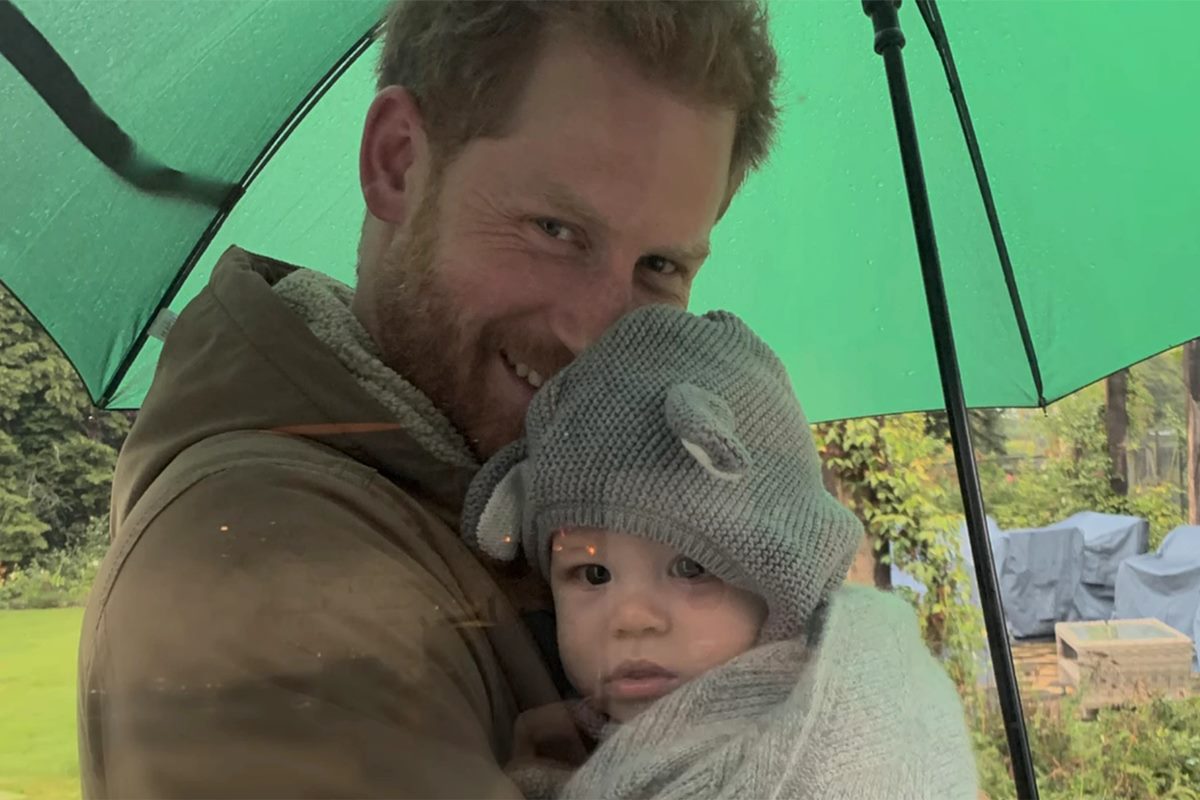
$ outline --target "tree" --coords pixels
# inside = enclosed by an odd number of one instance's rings
[[[863,524],[866,534],[855,556],[850,575],[852,581],[887,589],[891,586],[889,565],[884,557],[886,542],[872,531],[869,511],[878,507],[878,499],[872,478],[872,471],[886,469],[888,464],[884,445],[879,432],[884,422],[883,416],[875,418],[832,422],[815,426],[814,433],[822,458],[822,475],[826,488],[842,504],[854,511]]]
[[[1039,527],[1055,523],[1080,510],[1134,515],[1147,519],[1150,525],[1150,547],[1155,549],[1166,533],[1182,522],[1178,478],[1129,486],[1128,495],[1115,494],[1110,478],[1111,461],[1106,428],[1105,386],[1098,382],[1056,402],[1043,412],[1018,412],[1014,417],[1007,448],[1016,456],[1002,465],[991,459],[981,463],[981,477],[988,510],[1003,528]],[[1179,355],[1177,349],[1133,368],[1128,385],[1128,449],[1143,445],[1163,429],[1175,430],[1175,419],[1182,410],[1180,371],[1177,364],[1170,379],[1163,377],[1163,365],[1174,364]]]
[[[1006,437],[1004,429],[1004,413],[1003,409],[987,408],[970,408],[968,412],[968,420],[971,432],[972,443],[976,453],[980,455],[1004,455],[1006,451]],[[948,416],[944,410],[926,413],[926,427],[929,435],[938,437],[949,445],[951,440]]]
[[[4,576],[6,565],[19,562],[48,547],[44,535],[50,527],[36,516],[31,492],[23,482],[23,457],[15,442],[6,432],[0,430],[0,581]]]
[[[1187,519],[1189,524],[1200,524],[1200,338],[1185,344],[1183,357],[1187,404]]]
[[[824,464],[826,484],[863,521],[875,585],[890,588],[890,565],[894,563],[927,588],[921,597],[907,593],[916,609],[925,641],[933,652],[943,657],[950,676],[961,686],[973,686],[977,667],[976,655],[982,643],[982,618],[970,601],[971,587],[960,552],[957,533],[961,513],[949,444],[930,433],[926,415],[908,414],[820,424],[814,430]]]
[[[126,416],[94,409],[74,370],[51,339],[10,294],[0,286],[0,566],[24,562],[42,550],[76,545],[92,521],[106,512],[117,449],[129,427]]]
[[[1105,380],[1105,424],[1107,448],[1109,459],[1109,481],[1113,494],[1120,496],[1127,496],[1129,492],[1127,448],[1129,424],[1129,417],[1127,406],[1129,383],[1129,370],[1125,369],[1112,374]]]

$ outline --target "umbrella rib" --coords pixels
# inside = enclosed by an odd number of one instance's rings
[[[115,174],[140,190],[154,194],[178,197],[218,208],[237,200],[239,185],[218,179],[185,173],[163,164],[139,149],[131,137],[98,105],[71,68],[45,37],[10,0],[0,0],[0,51],[82,145]]]
[[[917,4],[941,59],[980,190],[1013,310],[1037,396],[1037,405],[1043,409],[1048,405],[1044,392],[1043,378],[1014,272],[973,124],[948,41],[935,0],[917,0]]]
[[[238,197],[242,196],[254,180],[325,94],[371,45],[382,31],[382,23],[376,23],[348,49],[338,59],[297,105],[252,163],[238,183]],[[233,203],[221,207],[199,238],[150,314],[138,335],[99,397],[99,406],[107,408],[146,342],[152,325],[162,310],[168,308],[232,211]]]

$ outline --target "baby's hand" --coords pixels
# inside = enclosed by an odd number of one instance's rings
[[[571,701],[549,704],[523,712],[516,719],[514,730],[513,752],[511,766],[521,766],[551,763],[572,768],[577,767],[585,761],[588,754],[582,735],[575,723],[571,708]]]

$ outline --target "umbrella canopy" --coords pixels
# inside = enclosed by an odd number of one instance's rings
[[[875,51],[884,57],[894,118],[878,100],[881,77],[860,54],[855,16],[839,3],[775,3],[775,34],[784,62],[782,143],[770,170],[755,177],[721,229],[697,305],[719,304],[744,315],[781,352],[814,420],[947,407],[989,633],[1018,791],[1034,797],[1037,790],[995,583],[964,406],[1044,404],[1133,361],[1195,336],[1200,327],[1186,312],[1200,284],[1193,220],[1200,160],[1189,145],[1197,114],[1180,103],[1200,72],[1200,58],[1186,37],[1200,12],[1174,3],[956,5],[949,26],[960,49],[961,74],[951,64],[941,17],[932,0],[917,3],[937,45],[910,49],[913,80],[905,78],[896,0],[863,2],[876,27]],[[352,181],[356,124],[370,99],[371,32],[378,5],[255,3],[154,6],[116,2],[99,6],[0,0],[0,48],[16,72],[0,78],[0,94],[15,111],[13,153],[0,152],[0,175],[27,189],[0,207],[17,226],[0,239],[0,274],[72,358],[97,403],[134,408],[144,395],[157,351],[148,336],[195,294],[225,244],[234,242],[350,278],[361,204]],[[920,255],[906,245],[898,154]],[[964,76],[981,123],[978,138],[967,122],[958,75]],[[922,109],[928,166],[920,165],[912,100]],[[956,106],[937,98],[943,59]],[[934,240],[931,197],[943,229],[941,263]],[[988,147],[994,184],[985,182],[978,141]],[[133,139],[100,109],[125,114]],[[66,129],[87,149],[67,149]],[[893,121],[900,144],[885,147]],[[996,210],[1010,228],[1006,243]]]
[[[0,185],[0,278],[43,323],[78,369],[94,399],[106,407],[136,408],[147,390],[159,348],[147,329],[162,307],[178,311],[202,287],[217,257],[231,242],[351,280],[363,209],[356,172],[358,135],[373,89],[375,50],[367,38],[384,3],[253,0],[159,3],[16,0],[16,6],[71,67],[95,100],[148,156],[187,173],[247,187],[226,216],[201,197],[147,193],[115,175],[78,141],[17,69],[0,60]],[[1200,334],[1194,299],[1200,296],[1200,152],[1193,144],[1200,113],[1188,100],[1200,75],[1200,54],[1190,36],[1200,24],[1200,4],[1150,1],[1096,4],[954,3],[942,8],[1004,228],[1030,347],[1026,346],[936,51],[909,5],[902,9],[910,41],[905,53],[967,403],[973,406],[1027,406],[1053,400],[1122,367]],[[884,76],[863,40],[865,24],[858,3],[782,2],[772,4],[773,30],[783,62],[781,139],[769,166],[750,180],[715,233],[714,253],[698,282],[694,308],[724,307],[743,315],[784,358],[812,420],[941,408],[943,401]]]

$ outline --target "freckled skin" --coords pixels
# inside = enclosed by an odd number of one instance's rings
[[[710,234],[727,195],[735,115],[731,109],[696,108],[638,76],[619,56],[584,44],[561,32],[549,40],[503,138],[473,140],[444,169],[436,169],[419,111],[406,92],[394,86],[377,97],[365,128],[361,161],[364,193],[372,217],[365,231],[355,312],[379,345],[386,362],[425,392],[463,433],[481,458],[518,437],[533,388],[507,362],[518,361],[548,379],[627,311],[649,303],[687,304],[693,279],[705,257]]]

